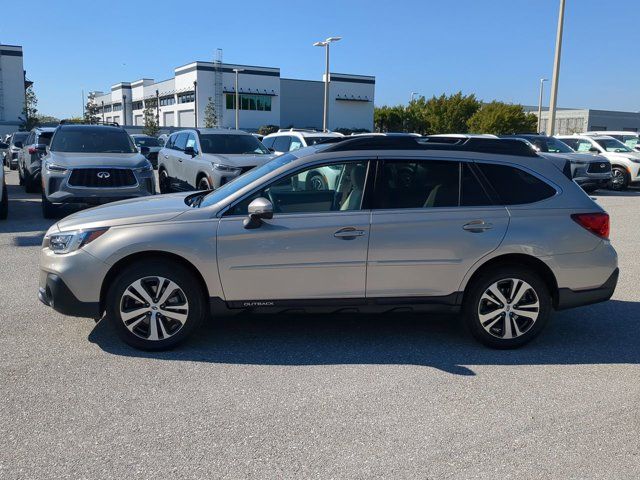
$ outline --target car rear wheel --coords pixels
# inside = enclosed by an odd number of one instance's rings
[[[161,169],[159,173],[159,181],[160,193],[164,194],[167,193],[171,193],[172,191],[170,183],[170,180],[166,170],[162,169]]]
[[[205,296],[200,285],[191,272],[178,262],[146,260],[134,264],[119,274],[108,291],[106,303],[107,317],[111,321],[122,340],[133,347],[146,350],[162,350],[170,348],[182,341],[194,331],[202,321],[205,313]]]
[[[610,189],[617,191],[627,190],[629,185],[630,180],[629,175],[625,168],[620,166],[614,166],[612,169],[612,178],[610,184]]]
[[[305,184],[306,190],[312,190],[319,191],[328,189],[328,185],[323,175],[319,172],[311,172],[306,179]]]
[[[0,220],[5,220],[8,216],[8,194],[6,185],[3,179],[2,191],[2,195],[0,201]]]
[[[503,349],[516,348],[529,342],[543,329],[551,314],[552,302],[548,288],[542,279],[535,273],[525,267],[514,266],[496,268],[482,274],[474,280],[466,294],[463,307],[465,319],[472,334],[478,341],[490,347]]]
[[[24,186],[25,181],[24,180],[24,176],[22,168],[18,165],[18,170],[19,184],[20,186]]]

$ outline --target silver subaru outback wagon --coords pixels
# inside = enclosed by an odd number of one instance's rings
[[[555,310],[609,300],[618,278],[617,256],[608,239],[610,217],[555,165],[516,140],[470,139],[459,145],[434,145],[415,137],[353,137],[288,153],[250,171],[212,192],[182,193],[119,202],[76,213],[54,224],[45,235],[40,257],[40,301],[65,315],[100,318],[105,314],[125,342],[142,349],[170,348],[194,332],[207,316],[239,311],[276,312],[293,308],[328,312],[344,310],[377,311],[411,310],[461,312],[472,334],[481,342],[495,348],[515,348],[537,336]],[[311,188],[303,179],[312,171],[325,176],[325,188]]]

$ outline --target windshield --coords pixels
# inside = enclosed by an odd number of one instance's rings
[[[137,153],[129,135],[124,130],[108,129],[96,128],[64,128],[58,131],[54,136],[50,149],[52,151],[62,152],[93,153]]]
[[[200,134],[200,143],[203,152],[211,154],[269,154],[269,152],[253,135],[223,134]]]
[[[324,136],[304,136],[307,146],[315,145],[321,142],[323,142],[327,140],[333,139],[336,137]]]
[[[258,179],[291,162],[299,158],[298,155],[287,153],[276,158],[259,167],[253,169],[206,195],[199,204],[200,208],[213,205],[243,188]],[[295,153],[299,154],[300,150]]]
[[[611,138],[607,139],[594,139],[598,144],[608,152],[620,153],[625,152],[632,152],[632,150],[624,144],[618,140]]]
[[[569,146],[562,142],[552,137],[543,137],[539,138],[529,137],[527,139],[536,147],[542,152],[555,153],[573,153],[573,150]]]
[[[158,139],[154,137],[133,137],[134,142],[137,146],[141,147],[142,146],[153,147],[160,146],[159,143]]]

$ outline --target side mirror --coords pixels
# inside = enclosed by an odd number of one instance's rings
[[[9,145],[8,144],[4,142],[0,142],[0,149],[8,149],[9,147]]]
[[[251,202],[248,207],[248,216],[243,223],[245,229],[254,229],[260,227],[262,224],[264,219],[269,219],[273,218],[273,205],[268,199],[261,197]]]
[[[146,156],[147,155],[149,154],[150,150],[150,148],[146,146],[143,146],[139,148],[140,153]]]
[[[190,157],[194,157],[196,156],[196,152],[194,148],[192,147],[185,147],[184,152],[186,154],[192,156]]]
[[[275,149],[273,148],[268,148],[268,151],[272,153],[275,153]]]
[[[596,147],[592,147],[587,150],[591,153],[600,153],[600,152]]]
[[[19,148],[23,148],[23,142],[21,141],[17,141],[15,142],[14,143],[14,147]]]

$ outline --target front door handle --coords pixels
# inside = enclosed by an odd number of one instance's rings
[[[361,236],[365,236],[365,231],[361,230],[358,230],[354,227],[346,227],[339,230],[334,233],[334,237],[343,239],[347,240],[350,239],[354,239]]]
[[[166,153],[164,156],[165,159],[168,159],[169,157]]]
[[[475,220],[465,224],[462,228],[467,231],[475,233],[480,233],[493,228],[493,224],[485,222],[484,220]]]

